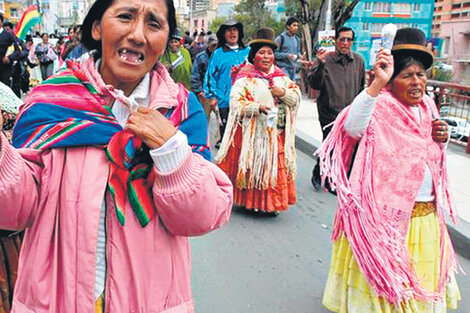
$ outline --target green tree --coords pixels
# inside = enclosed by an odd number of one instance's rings
[[[257,29],[263,26],[268,26],[267,20],[268,21],[271,14],[265,6],[265,2],[258,0],[243,0],[235,7],[236,19],[243,24],[244,28],[245,38],[248,39],[252,38],[255,33]]]
[[[280,34],[284,30],[285,20],[277,22],[265,6],[264,1],[256,0],[244,0],[235,7],[235,19],[243,24],[245,37],[245,43],[252,39],[256,31],[260,27],[269,27],[273,28],[276,34]],[[214,33],[218,30],[220,26],[227,18],[216,18],[211,23],[209,29]]]
[[[216,32],[219,28],[222,23],[226,20],[225,18],[217,17],[211,22],[209,29],[215,34]]]

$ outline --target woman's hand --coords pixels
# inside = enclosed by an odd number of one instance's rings
[[[270,91],[273,97],[283,97],[285,95],[286,91],[284,88],[275,87],[271,87],[273,88],[270,88]]]
[[[432,134],[431,134],[434,141],[439,142],[446,142],[448,139],[448,126],[446,122],[442,120],[438,119],[437,119],[432,122]]]
[[[382,88],[385,87],[390,80],[392,76],[394,71],[394,67],[393,56],[382,48],[381,47],[376,57],[376,60],[373,68],[374,74],[374,79],[370,86],[368,87],[367,92],[370,96],[374,97],[377,96]]]
[[[159,112],[155,110],[147,108],[138,108],[137,112],[131,114],[128,119],[125,129],[132,132],[138,137],[151,149],[156,149],[160,147],[176,133],[177,129]]]
[[[260,114],[261,113],[263,113],[267,114],[271,108],[272,107],[264,104],[260,104],[259,107]]]

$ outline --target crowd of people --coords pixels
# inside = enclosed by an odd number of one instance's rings
[[[60,38],[54,47],[45,33],[36,45],[29,36],[24,43],[12,34],[12,24],[0,23],[0,109],[0,200],[0,312],[23,313],[100,312],[172,312],[191,313],[195,312],[191,291],[191,262],[188,237],[202,235],[227,224],[233,207],[264,215],[276,216],[296,203],[296,154],[295,145],[296,113],[301,101],[301,91],[295,77],[301,66],[306,70],[308,86],[319,91],[317,106],[324,137],[311,178],[314,189],[326,189],[338,196],[338,206],[333,229],[333,252],[322,305],[333,312],[346,313],[445,313],[448,308],[456,308],[461,297],[454,275],[457,269],[456,259],[446,227],[445,212],[453,213],[444,153],[450,135],[431,98],[426,95],[426,70],[433,64],[434,54],[427,46],[423,32],[412,27],[398,30],[391,52],[380,49],[373,70],[375,78],[366,84],[364,60],[352,50],[355,34],[348,26],[336,30],[336,51],[317,50],[315,61],[306,61],[298,36],[299,22],[295,17],[286,21],[286,30],[277,36],[272,28],[263,27],[246,43],[243,24],[231,18],[222,23],[215,34],[200,32],[184,35],[177,26],[173,0],[95,0],[81,25],[69,28],[68,39]],[[14,88],[15,64],[20,64],[20,75],[38,65],[43,82],[23,95]],[[218,139],[210,138],[210,120],[217,119]]]

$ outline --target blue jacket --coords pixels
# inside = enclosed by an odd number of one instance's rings
[[[291,71],[295,70],[296,63],[288,58],[288,54],[293,54],[299,57],[300,55],[300,43],[299,39],[296,35],[290,36],[287,31],[285,31],[278,36],[275,40],[278,45],[278,49],[275,52],[275,58],[277,66],[285,70]]]
[[[191,74],[191,87],[193,92],[198,93],[203,91],[203,87],[205,74],[207,70],[210,58],[206,50],[199,53],[196,56],[193,63],[193,68]]]
[[[217,98],[219,108],[229,108],[231,85],[231,70],[233,66],[236,66],[244,62],[247,58],[250,48],[241,48],[237,50],[233,50],[228,47],[224,46],[215,50],[212,54],[204,80],[204,90],[206,98],[210,99]]]

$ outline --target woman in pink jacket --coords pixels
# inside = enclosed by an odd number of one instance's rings
[[[31,91],[20,111],[13,135],[13,146],[0,134],[0,228],[12,230],[26,229],[11,313],[131,312],[140,313],[194,313],[190,284],[190,254],[187,236],[202,235],[228,222],[232,201],[232,185],[223,172],[207,160],[211,156],[206,147],[206,124],[203,111],[195,96],[173,82],[168,73],[157,61],[164,50],[169,36],[176,27],[175,12],[172,0],[96,0],[84,21],[82,42],[92,52],[80,62],[67,62],[67,68]]]

